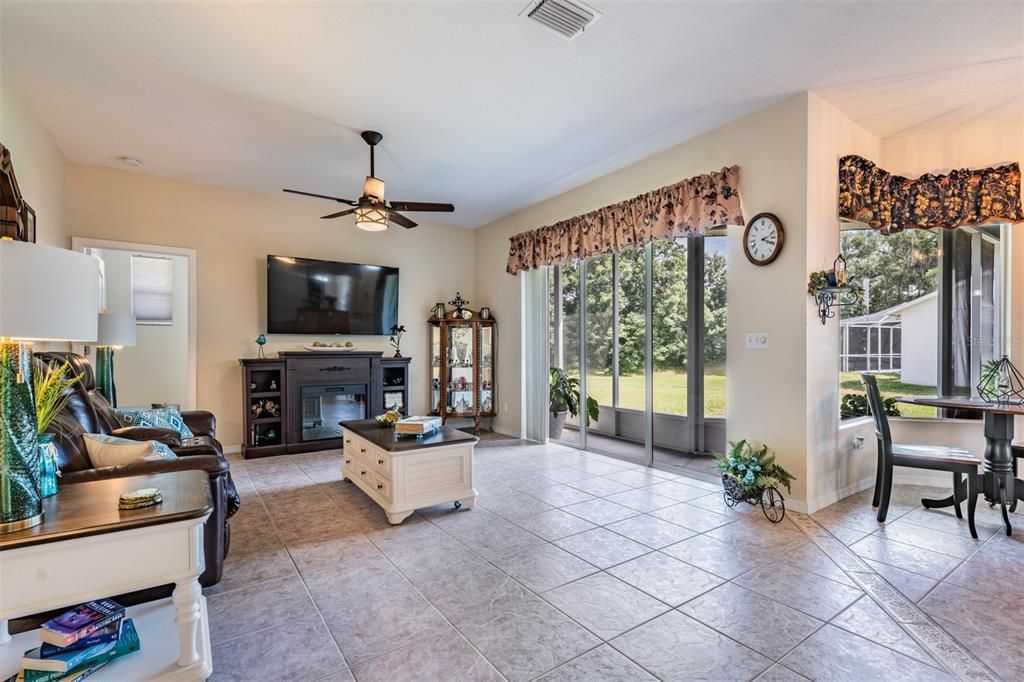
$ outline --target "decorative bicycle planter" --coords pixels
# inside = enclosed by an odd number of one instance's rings
[[[744,502],[754,506],[760,505],[762,511],[767,519],[775,524],[782,521],[785,515],[785,507],[784,498],[775,486],[749,489],[743,487],[732,477],[722,475],[724,501],[728,507],[733,507]]]
[[[779,487],[785,487],[788,491],[794,477],[775,461],[775,457],[764,444],[753,446],[745,439],[730,444],[729,453],[715,455],[716,465],[722,475],[724,501],[730,508],[744,502],[753,506],[760,505],[765,517],[773,523],[780,523],[785,515],[785,503]]]

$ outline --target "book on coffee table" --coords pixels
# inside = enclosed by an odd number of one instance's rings
[[[421,416],[413,416],[402,419],[395,423],[394,430],[396,434],[408,434],[420,435],[432,433],[441,428],[441,421],[440,417]]]

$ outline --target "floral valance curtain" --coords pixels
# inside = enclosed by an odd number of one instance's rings
[[[992,168],[955,170],[945,175],[927,174],[915,179],[894,175],[876,166],[873,162],[855,155],[840,158],[838,212],[840,218],[863,223],[884,232],[913,228],[954,228],[964,225],[975,225],[997,221],[1022,222],[1024,218],[1021,203],[1021,174],[1019,164],[1015,163]]]
[[[649,241],[701,235],[712,227],[744,223],[740,202],[738,165],[685,180],[600,209],[547,226],[511,236],[507,271],[514,275],[521,271],[583,259],[642,245]]]

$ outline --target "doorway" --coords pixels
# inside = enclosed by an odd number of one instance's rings
[[[727,237],[723,234],[648,243],[641,249],[629,249],[551,268],[548,274],[548,362],[580,382],[580,392],[597,400],[599,419],[585,423],[579,418],[568,418],[560,434],[550,434],[557,442],[649,465],[656,464],[710,473],[714,463],[708,454],[725,448],[725,376]]]
[[[196,253],[193,249],[75,237],[71,248],[95,257],[100,263],[100,309],[110,313],[134,315],[136,327],[135,346],[115,349],[114,375],[119,406],[177,405],[182,410],[195,409],[197,398],[196,299]],[[95,346],[87,345],[76,349],[95,363]]]

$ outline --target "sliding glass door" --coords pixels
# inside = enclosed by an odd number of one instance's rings
[[[725,448],[725,311],[726,237],[718,236],[653,242],[640,249],[631,249],[551,269],[549,276],[549,341],[551,366],[563,368],[599,406],[598,420],[587,422],[581,416],[567,418],[565,427],[556,441],[649,464],[656,459],[679,457]]]

